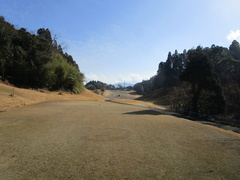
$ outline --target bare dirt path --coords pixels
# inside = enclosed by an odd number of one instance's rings
[[[108,102],[86,101],[52,101],[23,107],[0,113],[0,179],[77,179],[198,179],[240,179],[239,169],[240,165],[240,139],[239,134],[231,133],[183,119],[167,115],[141,107],[119,104]]]

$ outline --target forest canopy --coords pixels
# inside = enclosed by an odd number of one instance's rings
[[[0,80],[9,82],[9,83],[19,87],[30,88],[38,88],[52,90],[63,90],[78,93],[84,88],[83,82],[84,76],[80,71],[78,66],[71,55],[63,52],[61,45],[58,44],[55,38],[53,39],[49,29],[41,28],[37,31],[37,34],[30,34],[25,28],[17,29],[11,24],[5,21],[4,17],[0,16]]]
[[[170,102],[170,106],[171,108],[184,113],[189,113],[215,115],[225,115],[231,118],[240,119],[240,45],[235,39],[229,48],[213,45],[209,48],[208,46],[204,48],[200,46],[189,50],[185,50],[181,54],[176,50],[173,54],[169,51],[166,62],[160,62],[156,75],[150,78],[150,80],[146,80],[136,84],[134,89],[139,93],[145,95],[145,97],[152,97],[157,98],[163,95],[167,95]]]

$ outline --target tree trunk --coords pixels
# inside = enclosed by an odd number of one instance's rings
[[[192,83],[192,92],[193,96],[192,101],[192,111],[198,113],[198,103],[200,95],[201,89],[200,87],[196,87],[198,86],[194,83],[193,85]]]

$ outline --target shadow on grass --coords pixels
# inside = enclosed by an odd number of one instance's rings
[[[127,94],[134,95],[140,95],[135,92],[130,92]]]
[[[240,133],[240,128],[238,127],[231,126],[209,121],[201,119],[202,118],[195,117],[179,114],[175,112],[167,111],[163,110],[149,109],[150,110],[145,110],[129,112],[123,114],[136,115],[167,115],[174,116],[174,117],[186,119],[192,121],[203,124],[203,125],[207,125],[217,127],[223,129],[232,131],[238,133]]]
[[[124,113],[124,114],[137,115],[161,115],[165,114],[157,111],[151,110],[142,110],[140,111],[136,111]]]
[[[135,111],[131,112],[124,113],[122,114],[137,115],[168,115],[173,116],[179,118],[188,119],[186,120],[194,121],[198,123],[200,123],[204,125],[208,125],[217,127],[223,129],[232,131],[240,134],[240,128],[238,127],[231,126],[227,125],[225,125],[221,123],[212,122],[207,120],[204,120],[200,118],[192,116],[181,114],[174,112],[166,110],[161,110],[153,108],[148,108],[148,110]],[[117,102],[115,102],[111,100],[106,100],[106,102],[110,102],[119,104],[123,104],[133,106],[130,104],[123,103]],[[135,106],[137,105],[132,105]]]

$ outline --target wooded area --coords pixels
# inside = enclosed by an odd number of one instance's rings
[[[143,81],[135,85],[134,88],[138,93],[149,97],[152,94],[156,95],[159,90],[159,96],[168,94],[170,102],[170,108],[186,114],[194,113],[197,115],[218,115],[222,116],[224,115],[230,118],[240,119],[240,47],[238,42],[235,39],[230,46],[229,49],[224,47],[212,45],[209,49],[209,47],[204,48],[200,46],[178,54],[177,49],[174,54],[169,53],[166,62],[160,62],[157,75],[148,80]]]
[[[145,80],[140,83],[135,84],[134,89],[137,93],[150,96],[153,92],[155,97],[159,90],[159,97],[161,94],[168,95],[171,109],[174,109],[183,113],[190,113],[226,116],[235,119],[240,119],[240,45],[235,39],[229,48],[214,45],[204,48],[200,46],[189,50],[185,50],[181,54],[176,50],[173,54],[169,52],[166,62],[160,62],[156,75],[148,80]],[[57,42],[55,36],[53,39],[49,29],[40,28],[35,35],[23,28],[17,29],[11,24],[5,21],[4,17],[0,16],[0,80],[14,85],[19,87],[28,88],[54,90],[62,90],[77,93],[81,92],[84,87],[83,82],[84,76],[80,71],[78,66],[70,54],[64,53],[62,47]],[[108,85],[99,81],[91,81],[85,85],[90,90],[100,89],[103,91],[106,89],[117,89],[112,85]],[[119,89],[131,90],[132,87],[123,87],[119,85]]]
[[[78,93],[84,88],[83,81],[84,75],[80,71],[78,66],[71,56],[63,52],[61,45],[58,45],[55,37],[53,39],[49,29],[40,28],[37,32],[37,34],[30,34],[25,28],[15,29],[15,26],[5,21],[4,17],[0,16],[0,20],[0,80],[4,81],[19,87],[30,88],[38,88],[52,90],[63,90]]]

